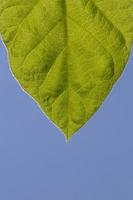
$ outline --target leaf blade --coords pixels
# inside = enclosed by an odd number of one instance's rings
[[[117,0],[109,0],[108,2],[95,0],[85,1],[65,0],[56,0],[52,1],[40,0],[41,1],[33,0],[29,2],[25,0],[1,0],[0,9],[0,31],[8,49],[10,62],[12,71],[23,88],[27,92],[36,100],[42,109],[47,115],[64,133],[68,140],[96,111],[100,106],[110,91],[113,85],[120,76],[126,63],[131,50],[133,29],[132,31],[133,22],[127,24],[120,22],[124,19],[130,19],[132,11],[132,7],[127,0],[121,3]],[[124,10],[124,16],[120,13],[116,17],[117,9]],[[114,8],[113,10],[109,8]]]

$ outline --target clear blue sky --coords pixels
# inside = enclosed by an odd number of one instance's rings
[[[113,89],[101,108],[81,130],[72,139],[70,143],[66,144],[64,137],[42,113],[34,101],[26,94],[22,91],[14,79],[9,70],[8,62],[5,48],[0,40],[0,200],[133,200],[133,54],[130,58],[124,73]]]

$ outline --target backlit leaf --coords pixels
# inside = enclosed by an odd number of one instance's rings
[[[34,98],[44,112],[62,131],[68,139],[94,114],[110,91],[113,85],[120,76],[126,64],[130,54],[133,36],[133,0],[0,0],[0,32],[8,50],[11,69],[16,78],[19,82],[24,90]]]

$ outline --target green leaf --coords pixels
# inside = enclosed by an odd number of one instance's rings
[[[11,69],[16,78],[19,82],[24,90],[35,99],[43,111],[63,132],[68,140],[79,128],[83,126],[90,117],[94,114],[110,91],[113,85],[120,76],[126,64],[130,54],[133,37],[133,0],[0,0],[0,32],[8,50]]]

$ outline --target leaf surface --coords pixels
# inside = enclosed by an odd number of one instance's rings
[[[34,98],[41,108],[44,113],[61,129],[68,140],[79,128],[83,126],[86,122],[96,111],[109,93],[112,87],[121,74],[127,62],[131,49],[133,38],[133,0],[28,0],[0,0],[0,32],[8,50],[11,69],[16,78],[24,90]]]

